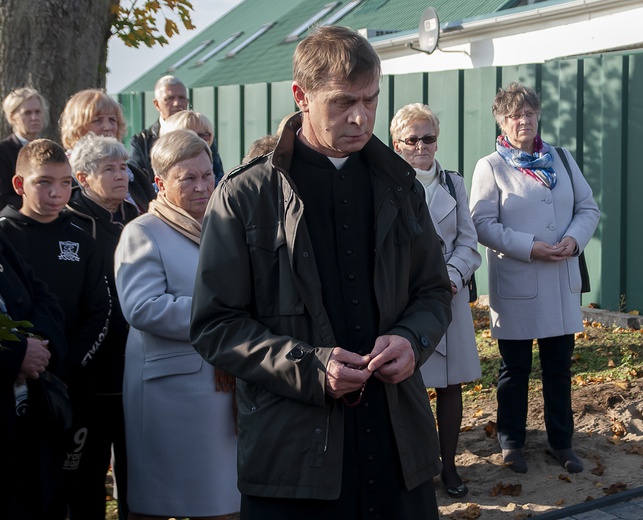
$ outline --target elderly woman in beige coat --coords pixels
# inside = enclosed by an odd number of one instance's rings
[[[574,334],[583,329],[580,305],[581,279],[578,258],[595,231],[600,215],[590,187],[569,152],[561,148],[571,166],[569,172],[555,148],[542,141],[538,133],[541,101],[533,89],[513,83],[497,92],[492,111],[502,133],[497,139],[495,152],[479,160],[474,171],[471,195],[472,216],[481,243],[487,247],[492,336],[497,339],[502,359],[498,383],[498,437],[505,463],[513,471],[523,473],[528,470],[523,451],[525,442],[529,376],[531,371],[533,338],[537,339],[542,372],[545,421],[550,452],[568,472],[581,472],[584,465],[572,450],[573,420],[571,404],[571,359],[574,346]]]
[[[437,400],[437,413],[441,458],[443,466],[442,478],[449,496],[456,498],[466,496],[468,489],[456,471],[455,456],[462,417],[462,383],[472,381],[480,377],[481,373],[469,300],[468,282],[482,261],[477,249],[477,235],[470,215],[467,195],[463,178],[455,172],[444,170],[434,157],[438,147],[439,119],[426,105],[416,103],[404,106],[396,114],[391,123],[390,130],[395,150],[416,169],[417,179],[424,185],[426,200],[433,223],[440,238],[452,288],[453,297],[451,305],[452,321],[436,350],[421,369],[425,385],[436,388]]]

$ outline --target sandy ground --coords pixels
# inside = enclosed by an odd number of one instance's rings
[[[495,434],[495,399],[489,395],[482,395],[475,401],[465,405],[457,462],[461,476],[469,487],[470,493],[462,499],[450,500],[439,478],[435,480],[436,492],[442,517],[456,519],[479,518],[483,520],[518,520],[535,517],[540,514],[643,485],[643,378],[631,383],[607,383],[579,388],[573,392],[573,405],[575,420],[574,448],[586,468],[581,474],[569,474],[546,452],[547,448],[541,398],[531,398],[525,455],[530,470],[525,474],[517,474],[504,466]]]

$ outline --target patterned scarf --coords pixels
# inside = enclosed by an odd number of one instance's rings
[[[553,158],[550,145],[542,141],[539,135],[536,135],[534,142],[534,153],[530,154],[513,147],[506,136],[502,135],[497,138],[496,146],[496,150],[505,161],[511,166],[531,177],[535,179],[551,190],[556,186],[557,180],[556,174],[552,168],[553,162]]]

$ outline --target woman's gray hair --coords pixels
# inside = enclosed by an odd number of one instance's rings
[[[433,127],[436,136],[439,136],[440,129],[439,124],[439,119],[431,109],[427,105],[420,103],[413,103],[406,105],[399,109],[391,121],[390,128],[391,137],[394,141],[403,139],[403,133],[406,127],[413,121],[429,121]]]
[[[164,134],[159,137],[152,147],[150,155],[151,163],[154,174],[165,180],[167,173],[176,163],[198,156],[200,153],[205,151],[212,163],[212,154],[207,143],[202,139],[192,130],[175,130]]]
[[[39,99],[41,106],[43,118],[43,128],[47,126],[49,121],[49,107],[46,100],[36,89],[29,87],[24,87],[12,91],[5,98],[3,102],[3,109],[5,117],[9,124],[13,125],[11,118],[24,102],[32,98],[36,98]]]
[[[107,160],[121,160],[126,161],[129,159],[129,155],[124,145],[113,137],[99,136],[90,132],[78,140],[71,152],[69,159],[74,175],[78,172],[94,175],[98,170],[102,163]]]
[[[529,105],[538,115],[538,120],[540,120],[541,105],[540,98],[534,89],[525,86],[517,82],[512,82],[504,88],[500,88],[494,99],[492,107],[492,113],[499,127],[504,133],[503,126],[506,117],[517,113],[525,104]]]

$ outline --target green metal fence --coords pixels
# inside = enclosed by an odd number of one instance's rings
[[[386,76],[382,80],[375,132],[384,142],[389,142],[388,125],[396,110],[405,104],[419,101],[428,103],[440,118],[441,124],[438,157],[443,166],[462,171],[469,186],[477,159],[493,151],[497,129],[491,114],[491,102],[498,88],[512,81],[519,81],[535,87],[542,95],[541,133],[545,141],[568,148],[579,164],[591,186],[602,213],[601,222],[586,252],[592,283],[592,292],[583,296],[583,304],[593,302],[604,308],[626,310],[643,309],[643,277],[636,272],[639,258],[643,257],[643,241],[637,229],[643,217],[643,204],[638,200],[643,191],[642,165],[638,152],[643,140],[643,53],[624,53],[592,56],[517,66]],[[213,121],[224,168],[228,170],[237,165],[252,142],[266,133],[274,133],[282,118],[295,109],[290,82],[194,88],[190,93],[193,108],[204,113]],[[120,94],[131,134],[154,122],[158,115],[152,104],[153,92]],[[477,278],[480,294],[487,291],[486,269],[483,265]]]

